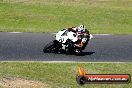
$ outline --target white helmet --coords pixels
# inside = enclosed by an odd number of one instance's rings
[[[85,26],[84,25],[80,25],[78,28],[78,32],[85,32]]]

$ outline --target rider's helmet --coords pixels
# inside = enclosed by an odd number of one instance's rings
[[[85,26],[84,25],[80,25],[78,28],[78,32],[82,32],[80,33],[85,32]]]

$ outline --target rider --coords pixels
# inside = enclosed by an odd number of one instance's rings
[[[84,25],[79,25],[81,26],[68,28],[68,30],[74,32],[78,34],[81,34],[88,33],[88,31],[85,27]]]
[[[89,36],[89,32],[85,27],[84,25],[81,25],[77,27],[68,28],[68,30],[73,32],[77,34],[78,38],[80,41],[76,46],[81,47],[85,44],[83,43],[86,43],[87,39],[90,39],[88,38]],[[83,35],[83,38],[80,37]]]

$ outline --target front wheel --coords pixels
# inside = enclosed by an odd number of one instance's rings
[[[43,52],[45,53],[49,53],[53,51],[54,47],[54,42],[51,42],[49,43],[44,47]]]

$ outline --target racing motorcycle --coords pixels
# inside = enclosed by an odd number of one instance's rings
[[[69,54],[80,55],[85,48],[88,43],[88,42],[93,36],[90,34],[89,33],[86,37],[85,35],[86,42],[81,47],[77,46],[82,40],[84,37],[84,35],[78,35],[74,32],[70,31],[67,29],[63,29],[57,33],[55,37],[56,39],[53,41],[52,41],[45,46],[43,50],[44,53],[64,53]]]

